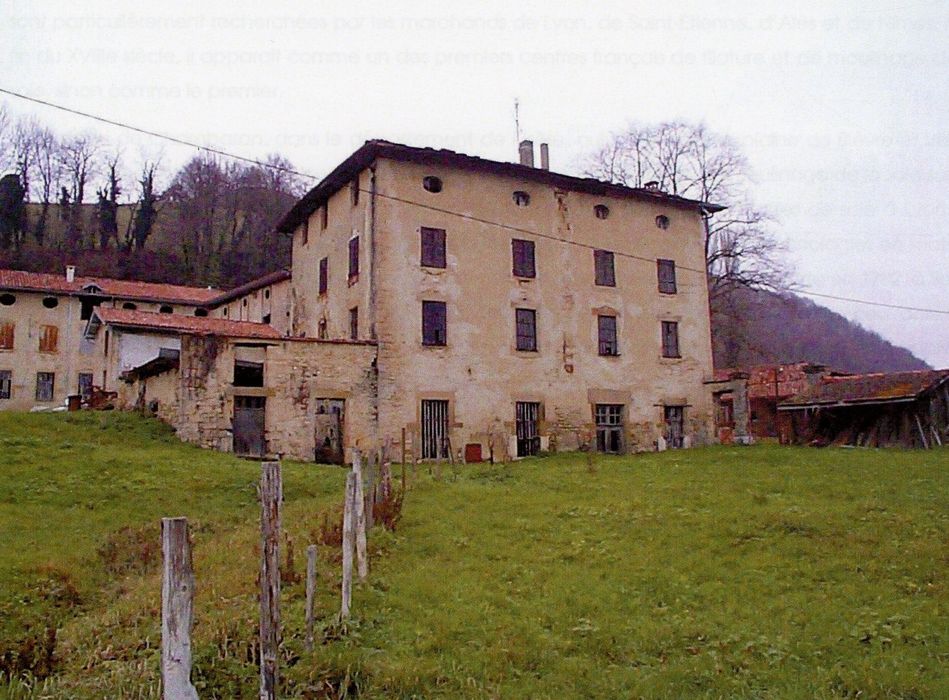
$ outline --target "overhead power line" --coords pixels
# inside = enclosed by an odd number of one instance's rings
[[[0,87],[0,93],[110,125],[239,161],[313,180],[322,180],[318,176],[207,146],[169,135],[68,107],[5,88]],[[594,250],[596,246],[477,217],[471,215],[389,195],[385,195],[377,191],[376,195],[404,203],[455,216],[480,223],[515,231],[541,238]],[[949,315],[949,310],[918,307],[886,303],[810,291],[794,290],[795,294],[865,305],[917,312]],[[613,251],[615,255],[647,262],[654,264],[657,260],[633,254]],[[676,265],[678,269],[706,275],[705,270]]]
[[[245,162],[277,171],[319,181],[319,177],[281,166],[234,154],[212,147],[203,145],[173,136],[150,130],[57,104],[0,87],[0,92],[14,97],[103,123],[149,136],[166,140],[175,143],[225,157]]]

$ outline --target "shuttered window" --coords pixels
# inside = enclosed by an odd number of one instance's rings
[[[0,323],[0,349],[13,349],[14,347],[15,324],[12,322]]]
[[[614,254],[610,251],[602,250],[594,250],[595,277],[595,284],[599,286],[615,286]]]
[[[348,276],[350,281],[352,281],[359,276],[359,237],[354,237],[349,242],[349,269]]]
[[[53,353],[57,352],[58,342],[58,327],[51,325],[42,325],[39,340],[39,351]]]
[[[421,241],[421,266],[435,268],[446,268],[446,233],[444,229],[421,227],[420,231]]]
[[[422,341],[425,346],[445,346],[447,341],[447,306],[445,302],[435,301],[422,301]]]
[[[516,348],[520,351],[537,351],[536,323],[536,311],[532,309],[516,309]]]
[[[520,239],[512,239],[512,266],[514,276],[526,278],[532,278],[536,277],[534,242]]]
[[[663,259],[657,259],[658,288],[661,293],[672,294],[677,294],[675,261],[671,260]]]
[[[606,315],[598,315],[598,349],[599,355],[608,356],[613,356],[618,355],[617,322],[616,316]]]
[[[662,345],[662,353],[663,357],[672,358],[679,358],[680,356],[678,333],[678,323],[673,321],[661,321]]]
[[[328,289],[328,257],[323,257],[319,263],[319,287],[318,294],[326,294]]]

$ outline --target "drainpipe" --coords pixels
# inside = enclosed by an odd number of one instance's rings
[[[376,219],[376,165],[372,164],[369,169],[370,175],[369,226],[368,235],[370,246],[369,300],[367,309],[369,318],[369,338],[376,340],[376,326],[377,312],[376,308],[377,298],[377,274],[376,270],[377,254],[375,219]]]

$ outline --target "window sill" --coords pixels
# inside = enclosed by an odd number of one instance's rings
[[[662,296],[670,297],[677,296],[677,291],[667,291],[659,290],[660,291],[658,293]]]
[[[610,284],[599,283],[595,283],[596,288],[597,287],[611,288],[615,288],[618,286],[614,283]]]
[[[442,349],[446,349],[449,347],[446,342],[446,344],[431,344],[421,343],[421,347],[424,349],[431,349],[435,350]]]
[[[536,275],[532,276],[525,276],[514,274],[513,277],[515,281],[520,282],[530,282],[536,279]]]
[[[420,268],[425,272],[432,274],[444,274],[447,270],[447,266],[440,266],[420,264]]]
[[[613,359],[622,357],[621,353],[605,354],[599,353],[598,357],[606,359]]]
[[[520,357],[529,358],[536,358],[540,356],[539,350],[535,349],[530,350],[526,349],[521,349],[515,348],[515,355]]]
[[[679,363],[683,360],[682,356],[660,356],[659,360],[664,363],[673,364]]]

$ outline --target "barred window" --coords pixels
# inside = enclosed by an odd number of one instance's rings
[[[614,356],[618,355],[617,321],[616,316],[608,315],[598,315],[598,351],[600,355],[607,356]]]
[[[55,375],[51,372],[38,372],[36,376],[36,384],[35,399],[38,401],[52,401],[54,394],[54,383]]]

